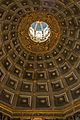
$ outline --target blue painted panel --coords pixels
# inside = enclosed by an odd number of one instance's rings
[[[36,22],[32,24],[32,28],[34,29],[36,24]]]
[[[47,23],[46,25],[43,21],[42,24],[44,30],[47,26]]]
[[[40,23],[38,23],[37,26],[36,31],[41,31],[42,29]]]

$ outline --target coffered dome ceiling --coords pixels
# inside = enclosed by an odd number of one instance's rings
[[[65,117],[76,112],[76,111],[80,111],[80,1],[78,0],[22,0],[0,0],[0,109],[4,112],[10,115],[17,116],[30,116],[39,115],[44,116]],[[30,25],[38,20],[42,21],[48,24],[50,28],[51,33],[49,39],[41,43],[32,41],[29,35],[29,29]]]

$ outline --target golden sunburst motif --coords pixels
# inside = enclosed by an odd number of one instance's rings
[[[34,12],[36,13],[30,13],[30,14],[25,16],[21,21],[18,28],[18,35],[21,45],[28,51],[35,53],[45,53],[52,50],[56,45],[58,42],[60,38],[60,28],[58,22],[53,15],[52,15],[48,13],[40,13]],[[42,21],[46,23],[47,23],[50,28],[50,35],[46,41],[44,39],[44,42],[36,42],[32,41],[30,36],[29,35],[29,29],[32,23],[36,22],[34,21]]]

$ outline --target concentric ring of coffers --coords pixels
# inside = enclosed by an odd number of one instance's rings
[[[59,18],[61,26],[63,26],[64,30],[62,33],[63,35],[62,39],[59,43],[55,50],[50,53],[44,54],[46,55],[38,54],[38,55],[30,53],[28,48],[28,51],[24,50],[22,46],[20,51],[19,45],[20,46],[21,44],[15,39],[16,40],[11,39],[11,41],[9,41],[7,36],[2,37],[5,44],[0,53],[2,57],[1,62],[3,65],[3,67],[1,67],[0,75],[1,81],[5,85],[1,93],[2,93],[3,97],[1,96],[2,99],[5,103],[13,106],[14,102],[14,100],[17,96],[17,100],[15,102],[16,106],[21,107],[24,109],[25,99],[25,97],[20,95],[16,96],[15,93],[19,87],[20,85],[20,87],[19,91],[23,93],[23,95],[27,92],[31,95],[32,95],[32,90],[34,90],[34,85],[38,89],[34,91],[38,93],[39,95],[42,90],[42,93],[46,92],[46,96],[48,92],[48,87],[50,88],[52,93],[51,96],[54,93],[53,97],[54,101],[54,105],[56,109],[66,107],[64,106],[69,105],[71,104],[70,100],[72,99],[72,101],[78,100],[80,96],[80,88],[79,84],[80,66],[79,58],[80,50],[79,34],[75,34],[77,32],[78,26],[77,27],[76,32],[75,29],[75,17],[78,25],[79,25],[80,21],[79,16],[77,18],[77,13],[76,11],[77,5],[72,4],[71,6],[67,6],[70,8],[63,11],[59,11],[60,3],[58,5],[57,2],[55,7],[59,12],[60,13],[55,12],[55,13],[58,19]],[[48,101],[48,100],[47,96],[45,100],[41,100],[36,94],[35,100],[36,99],[34,102],[30,101],[30,98],[26,98],[26,102],[27,100],[27,99],[33,104],[31,105],[35,104],[35,108],[37,99],[42,104],[44,104],[44,102]],[[10,21],[10,17],[9,13],[5,18],[8,22],[12,23],[12,21]],[[14,25],[18,25],[16,17],[13,20]],[[41,82],[45,80],[44,85],[41,83],[36,84],[37,81],[40,82],[40,80],[42,80]],[[65,88],[66,85],[71,95],[71,98]],[[50,79],[49,84],[47,84],[46,75]],[[52,99],[49,99],[49,101],[51,100],[49,108],[53,105],[53,103]],[[6,71],[10,74],[10,78],[7,79],[8,75],[7,77]],[[70,14],[72,10],[73,15],[71,19]],[[66,35],[66,31],[70,33],[66,38]],[[63,16],[62,12],[64,12],[67,19]],[[40,71],[33,73],[35,69]],[[37,80],[34,84],[33,86],[33,80],[37,79],[35,80]],[[24,67],[25,63],[27,69],[28,70],[24,69]],[[38,108],[42,108],[40,107],[38,102],[37,104]],[[21,83],[17,82],[19,81],[21,77]],[[28,27],[35,21],[31,22]],[[47,23],[49,23],[47,21],[41,20]],[[67,25],[68,25],[69,29],[66,29]],[[14,26],[10,26],[10,28],[14,28]],[[6,53],[10,55],[6,57]],[[58,80],[58,79],[61,75],[61,79]],[[31,80],[31,85],[30,83],[28,84],[29,81]],[[42,106],[45,108],[47,105]],[[76,14],[76,18],[74,14],[74,12]],[[8,29],[11,31],[14,29]],[[14,34],[12,34],[12,37],[14,37]],[[39,44],[41,45],[42,43],[46,43],[44,42],[43,42]],[[13,48],[14,46],[15,50],[14,52]],[[13,67],[14,60],[15,62],[14,66]],[[13,93],[11,93],[11,90],[13,90]],[[33,100],[33,96],[31,96],[31,100],[32,98]],[[30,109],[33,106],[29,106]],[[16,16],[19,15],[18,12]],[[8,28],[9,27],[5,27],[5,29]],[[2,32],[7,34],[5,30],[5,32]],[[67,37],[68,37],[70,38],[68,40]],[[66,26],[65,22],[67,22]],[[33,61],[37,61],[36,63]],[[32,42],[35,43],[36,45],[36,42]],[[27,11],[27,10],[28,9],[24,10]],[[73,68],[73,70],[70,69]],[[64,94],[61,93],[63,92]]]

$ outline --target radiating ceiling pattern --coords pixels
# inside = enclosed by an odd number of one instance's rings
[[[80,55],[80,2],[75,0],[76,1],[70,0],[66,0],[66,2],[61,0],[56,0],[54,5],[53,1],[46,0],[48,1],[32,0],[0,0],[0,98],[1,108],[5,109],[1,106],[5,106],[5,107],[8,111],[8,107],[12,109],[10,111],[16,110],[14,111],[18,111],[19,115],[25,110],[31,111],[37,113],[39,113],[39,111],[43,111],[43,115],[47,109],[48,112],[49,111],[47,114],[56,114],[55,116],[59,117],[59,116],[72,113],[77,111],[80,110]],[[20,37],[18,33],[18,29],[21,22],[24,18],[26,15],[30,17],[33,13],[41,13],[39,12],[43,13],[44,18],[46,13],[48,18],[49,15],[53,18],[55,18],[59,25],[60,31],[59,30],[60,36],[58,37],[60,37],[56,45],[54,43],[54,47],[50,50],[50,45],[53,45],[49,43],[45,43],[45,47],[44,52],[42,51],[44,47],[42,44],[29,44],[33,46],[27,46],[27,42],[25,45],[29,48],[28,49],[24,47],[20,41]],[[54,41],[54,35],[52,35],[50,39]],[[38,51],[34,52],[34,51],[37,45]],[[32,23],[35,22],[31,19],[27,21],[32,21]],[[50,20],[49,24],[52,25]],[[27,25],[24,27],[28,27],[28,23]],[[54,30],[56,30],[56,27],[54,27]],[[24,36],[26,39],[30,39],[28,38]],[[14,112],[16,117],[17,116],[15,112]],[[27,112],[24,113],[27,114]]]

